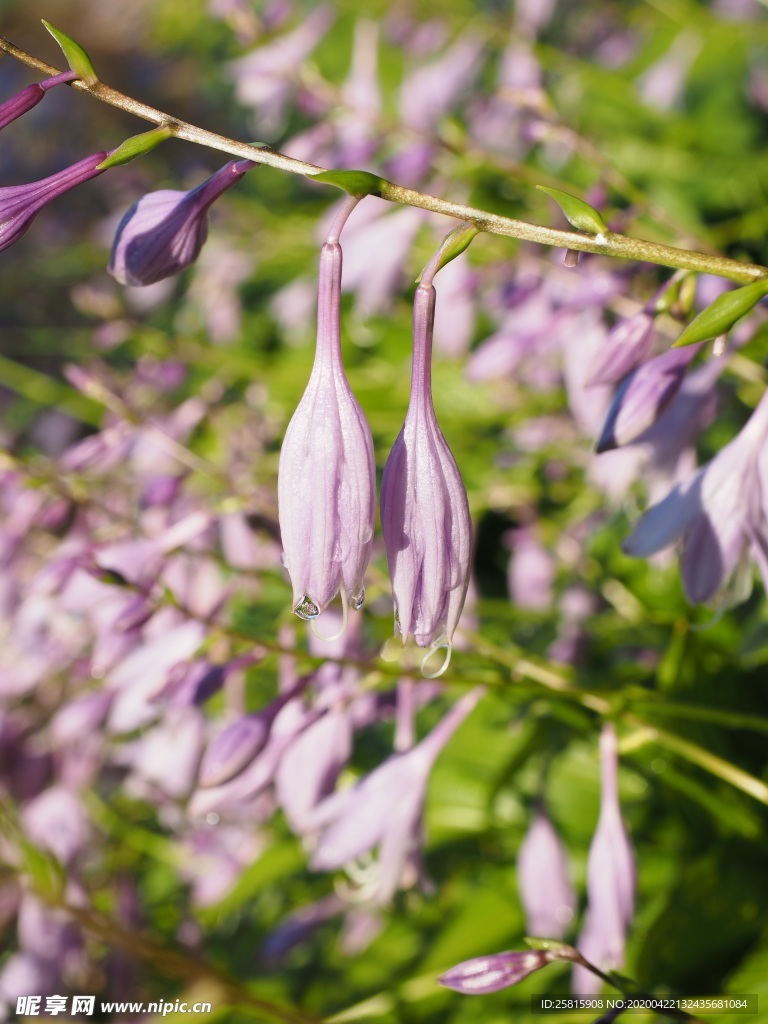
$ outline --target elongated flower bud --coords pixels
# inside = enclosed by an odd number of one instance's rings
[[[78,185],[102,173],[98,168],[107,155],[104,151],[90,156],[51,176],[42,180],[22,185],[0,188],[0,251],[9,247],[22,237],[39,211],[49,202]]]
[[[624,380],[617,390],[607,414],[596,448],[597,453],[601,453],[632,442],[658,421],[679,392],[689,365],[702,346],[698,345],[680,349],[671,349],[643,364]]]
[[[552,960],[545,951],[537,950],[526,950],[524,951],[511,951],[478,957],[462,962],[440,976],[438,980],[440,984],[466,995],[483,995],[493,993],[516,984],[523,980],[532,973],[546,966]]]
[[[208,210],[215,200],[239,181],[248,169],[254,166],[251,161],[230,161],[197,187],[189,191],[161,190],[145,195],[128,210],[118,227],[110,256],[109,271],[121,284],[137,286],[149,285],[181,272],[197,259],[208,233]]]
[[[42,100],[48,90],[56,85],[71,81],[77,77],[76,72],[68,71],[52,77],[40,83],[35,83],[27,87],[0,105],[0,130],[33,108]]]
[[[288,426],[281,451],[278,478],[279,515],[285,562],[293,586],[293,611],[307,621],[318,617],[340,591],[343,603],[359,610],[364,600],[363,575],[370,559],[375,521],[375,465],[370,428],[345,376],[341,358],[339,317],[342,264],[342,249],[335,240],[322,245],[319,277],[318,326],[315,361],[307,388]]]
[[[521,898],[525,909],[528,934],[541,937],[562,938],[576,908],[577,902],[568,874],[566,851],[550,820],[540,807],[520,847],[517,864],[518,880]]]
[[[436,293],[425,277],[415,293],[413,321],[413,365],[410,401],[405,423],[393,447],[384,470],[381,493],[381,519],[394,598],[397,626],[405,642],[412,633],[420,646],[447,647],[449,660],[452,638],[464,604],[469,579],[471,552],[471,525],[467,497],[458,467],[437,423],[431,394],[431,351]]]
[[[616,735],[612,724],[605,724],[600,739],[601,796],[598,824],[590,846],[587,868],[588,906],[584,929],[577,945],[581,953],[603,970],[623,967],[626,934],[634,913],[636,873],[633,851],[621,814],[618,790],[618,752]],[[573,989],[577,994],[589,995],[600,990],[600,980],[577,963],[573,976]]]

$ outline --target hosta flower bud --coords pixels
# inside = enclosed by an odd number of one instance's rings
[[[523,980],[531,974],[547,965],[552,960],[544,950],[527,950],[525,951],[511,951],[477,957],[460,963],[439,977],[439,983],[465,995],[481,995],[493,993],[516,984]]]
[[[517,866],[520,895],[525,909],[528,934],[541,937],[562,938],[576,908],[577,902],[568,874],[566,851],[552,824],[543,810],[539,808],[519,850]]]
[[[118,227],[111,253],[109,271],[121,284],[137,286],[150,285],[180,272],[190,266],[197,258],[208,234],[208,210],[215,200],[240,180],[247,170],[254,166],[251,161],[230,161],[200,185],[191,191],[161,190],[145,195],[128,210]]]
[[[588,376],[588,385],[615,384],[642,363],[649,351],[652,340],[653,318],[645,309],[631,317],[621,321],[612,329],[590,364]]]
[[[363,577],[370,558],[375,520],[375,467],[371,432],[362,411],[351,390],[342,366],[339,321],[342,262],[342,250],[334,239],[323,245],[320,262],[317,341],[315,361],[307,388],[289,424],[280,455],[278,479],[279,518],[286,564],[293,588],[293,612],[309,621],[318,617],[340,591],[345,607],[361,608],[364,598]]]
[[[56,85],[71,81],[77,77],[76,72],[68,71],[52,77],[40,83],[35,83],[27,87],[0,105],[0,129],[4,128],[13,121],[37,105],[43,98],[48,90]]]
[[[680,390],[689,365],[702,346],[694,345],[684,348],[673,348],[643,364],[625,378],[617,390],[607,414],[596,448],[598,454],[632,442],[656,423],[667,409]]]
[[[104,151],[90,156],[51,176],[42,180],[22,185],[0,188],[0,251],[9,247],[22,237],[39,211],[49,202],[78,185],[101,173],[99,166],[107,155]]]
[[[598,824],[590,846],[587,867],[588,905],[584,928],[578,944],[581,954],[603,970],[623,967],[626,934],[634,913],[636,870],[632,847],[622,818],[618,790],[618,752],[616,735],[612,724],[605,724],[600,739],[601,797]],[[575,964],[573,976],[573,989],[577,994],[590,995],[600,990],[601,980],[580,964]]]
[[[453,636],[464,604],[469,579],[471,552],[471,524],[467,497],[458,467],[437,423],[431,395],[431,351],[436,289],[426,281],[426,271],[414,298],[414,350],[410,401],[405,423],[393,447],[384,470],[381,492],[381,519],[394,598],[397,627],[405,640],[412,633],[420,646],[447,647],[446,668]]]

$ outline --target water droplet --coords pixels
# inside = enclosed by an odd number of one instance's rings
[[[363,587],[358,596],[352,597],[350,602],[351,606],[354,611],[359,611],[362,607],[364,603],[366,595]]]
[[[317,618],[320,614],[320,610],[317,605],[313,602],[305,595],[292,610],[299,618],[305,621],[309,621]]]

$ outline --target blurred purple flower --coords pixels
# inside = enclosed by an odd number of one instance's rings
[[[410,400],[405,422],[385,465],[381,489],[381,519],[394,598],[396,627],[405,642],[412,633],[420,646],[448,648],[443,670],[448,665],[453,636],[465,601],[470,571],[472,530],[467,497],[458,467],[437,423],[431,393],[431,356],[435,301],[435,287],[426,284],[426,271],[414,297],[413,330],[413,361]]]
[[[300,833],[311,828],[312,812],[332,790],[352,751],[352,727],[349,714],[342,708],[334,708],[311,724],[293,740],[281,759],[275,778],[277,798],[293,830]]]
[[[267,742],[272,724],[282,708],[304,690],[310,677],[304,677],[294,686],[257,712],[241,717],[226,727],[208,744],[200,766],[199,785],[204,788],[221,785],[242,772],[262,750]]]
[[[197,259],[208,233],[208,211],[213,202],[240,180],[253,163],[232,160],[191,191],[162,190],[146,194],[128,210],[119,224],[113,245],[108,270],[123,285],[143,286],[150,285],[181,272]]]
[[[45,179],[27,184],[0,188],[0,251],[4,250],[20,239],[30,226],[33,219],[42,208],[54,199],[82,183],[102,173],[97,167],[107,158],[107,152],[98,152]]]
[[[589,367],[587,386],[618,383],[621,379],[643,362],[649,351],[652,338],[653,317],[644,310],[619,322],[609,333]]]
[[[295,946],[308,938],[322,925],[332,918],[340,915],[348,908],[348,904],[335,892],[314,902],[300,908],[281,921],[279,925],[268,934],[261,948],[262,954],[270,966],[274,967]]]
[[[157,725],[143,734],[131,749],[131,759],[134,769],[134,777],[147,784],[147,796],[156,800],[160,793],[174,800],[185,798],[191,791],[195,783],[203,747],[205,723],[201,711],[195,706],[169,709]]]
[[[279,517],[286,563],[293,589],[293,611],[301,618],[311,620],[321,614],[339,591],[345,607],[361,608],[364,598],[363,577],[370,558],[375,521],[375,469],[371,431],[346,378],[342,364],[339,319],[342,265],[342,252],[333,231],[322,248],[319,277],[318,326],[315,361],[307,388],[288,426],[281,451],[278,478]]]
[[[676,36],[670,48],[666,54],[641,75],[638,82],[641,97],[646,104],[661,110],[667,110],[678,104],[682,96],[689,69],[701,48],[702,43],[699,37],[690,31],[683,31]]]
[[[766,536],[765,513],[768,480],[763,455],[768,428],[768,393],[763,397],[745,426],[738,435],[692,477],[672,490],[665,499],[645,513],[623,546],[625,553],[635,557],[648,557],[682,538],[681,573],[686,594],[691,602],[710,601],[735,569],[748,542],[759,543]]]
[[[587,883],[588,905],[584,928],[577,946],[583,956],[602,970],[623,967],[626,934],[634,912],[636,872],[632,849],[621,814],[618,789],[618,747],[614,727],[609,723],[604,726],[600,738],[601,797],[598,824],[590,846],[587,867]],[[588,995],[600,990],[602,983],[598,977],[578,963],[574,967],[572,987],[575,993]]]
[[[68,71],[47,79],[40,83],[34,83],[0,105],[0,130],[22,115],[30,110],[42,100],[48,90],[57,85],[72,81],[78,77],[74,71]]]
[[[700,344],[669,350],[643,364],[624,380],[617,390],[609,409],[596,448],[597,453],[606,452],[635,440],[661,417],[680,390],[689,365],[703,346]]]
[[[673,487],[695,472],[696,466],[695,442],[701,431],[714,420],[718,403],[715,385],[719,376],[727,364],[727,360],[718,358],[709,360],[687,375],[678,394],[660,419],[636,440],[635,445],[642,449],[647,460],[641,475],[647,486],[649,501],[654,503],[666,496]]]
[[[562,938],[577,906],[576,896],[568,876],[567,855],[561,840],[543,809],[539,808],[518,852],[517,868],[518,882],[522,902],[525,909],[528,935],[546,938]]]
[[[372,158],[378,147],[380,137],[377,126],[381,105],[381,99],[378,78],[378,39],[379,27],[376,21],[363,18],[356,21],[350,72],[342,87],[343,106],[339,110],[335,127],[338,150],[336,166],[363,166]]]
[[[157,718],[161,710],[152,700],[163,687],[170,671],[177,664],[193,655],[205,636],[205,626],[196,620],[179,623],[171,609],[164,609],[155,617],[153,634],[133,650],[110,671],[107,680],[108,689],[114,696],[107,723],[107,731],[111,733],[128,732],[145,725]]]
[[[326,32],[333,18],[329,4],[321,4],[306,15],[296,29],[258,47],[244,57],[234,61],[229,65],[238,101],[256,112],[256,129],[275,132],[279,130],[287,103],[293,89],[298,70]]]
[[[440,976],[437,982],[464,995],[483,995],[493,993],[516,984],[551,962],[551,957],[544,951],[536,950],[512,951],[478,957],[462,962]]]
[[[381,313],[388,305],[400,285],[405,265],[416,234],[424,219],[424,211],[408,207],[391,212],[391,204],[369,197],[352,226],[347,230],[345,238],[346,263],[347,267],[342,284],[343,291],[355,293],[357,310],[365,317]]]
[[[527,528],[513,529],[506,534],[505,541],[512,551],[507,574],[509,595],[512,602],[520,608],[535,611],[547,611],[552,607],[555,572],[554,560],[551,554],[538,540],[533,531]]]
[[[441,119],[458,103],[478,72],[484,48],[480,39],[465,33],[436,61],[430,64],[423,64],[405,78],[401,87],[399,97],[399,107],[403,124],[414,131],[428,135],[435,134]]]
[[[551,301],[544,288],[535,288],[533,292],[524,296],[505,316],[498,330],[480,344],[472,353],[467,364],[467,376],[470,381],[479,382],[512,374],[523,359],[536,350],[537,346],[543,342],[554,323],[554,315]]]
[[[475,277],[467,262],[466,255],[461,255],[441,270],[440,285],[440,302],[436,305],[434,330],[435,346],[442,353],[452,356],[460,356],[468,351],[473,337],[475,321],[475,302],[474,295]]]
[[[429,735],[407,753],[394,755],[350,789],[339,790],[318,805],[311,816],[311,827],[323,829],[311,860],[311,868],[325,872],[338,869],[379,845],[378,865],[370,888],[364,895],[374,903],[387,903],[401,884],[404,871],[417,853],[421,842],[423,808],[428,779],[435,760],[456,730],[474,708],[484,692],[479,686],[459,700]]]

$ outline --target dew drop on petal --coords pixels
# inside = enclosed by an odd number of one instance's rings
[[[320,614],[320,610],[317,605],[313,602],[305,595],[292,610],[299,618],[305,621],[309,621],[317,618]]]
[[[350,602],[351,606],[354,611],[359,611],[362,607],[364,603],[366,595],[363,587],[358,595],[351,598]]]

